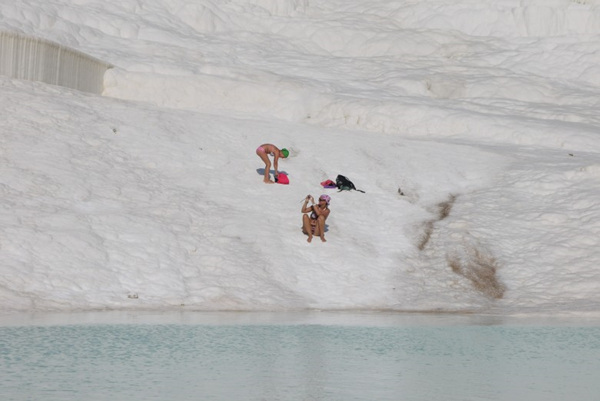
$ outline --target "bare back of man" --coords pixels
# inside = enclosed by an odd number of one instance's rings
[[[264,182],[270,184],[275,183],[270,178],[271,160],[270,162],[269,156],[273,156],[273,165],[275,172],[275,177],[279,176],[278,175],[278,162],[279,158],[284,156],[281,150],[274,145],[269,143],[260,145],[256,150],[256,153],[261,159],[265,164]]]

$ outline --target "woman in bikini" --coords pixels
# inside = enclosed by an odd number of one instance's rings
[[[274,159],[273,164],[275,172],[275,178],[277,179],[279,175],[278,168],[278,162],[279,158],[287,158],[289,154],[288,150],[284,148],[280,150],[275,145],[271,144],[263,144],[256,149],[256,153],[261,159],[265,163],[264,182],[271,184],[275,182],[270,179],[270,172],[271,162],[269,158],[269,154]]]
[[[327,195],[321,195],[317,204],[314,204],[314,198],[310,195],[308,195],[305,200],[301,212],[304,213],[302,232],[308,236],[307,242],[311,242],[314,235],[319,236],[323,242],[327,242],[324,235],[325,229],[325,222],[330,213],[329,207],[330,201],[330,197]],[[308,207],[309,200],[312,201],[313,205]]]

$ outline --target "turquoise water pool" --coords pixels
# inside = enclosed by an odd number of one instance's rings
[[[375,320],[351,315],[320,315],[317,320],[270,314],[241,314],[231,319],[231,314],[201,314],[194,317],[153,316],[149,321],[131,313],[128,318],[112,323],[86,318],[75,324],[73,314],[63,321],[32,317],[0,327],[0,400],[141,400],[412,400],[558,400],[600,400],[600,326],[573,322],[557,325],[508,323],[488,318],[377,315]]]

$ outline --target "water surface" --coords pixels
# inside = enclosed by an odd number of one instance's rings
[[[154,314],[120,314],[14,315],[0,319],[0,400],[140,400],[454,400],[598,400],[600,392],[600,324],[579,319],[537,321],[478,316],[371,314],[318,314],[212,313]]]

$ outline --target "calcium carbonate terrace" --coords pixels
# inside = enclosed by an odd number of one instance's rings
[[[105,71],[113,66],[80,52],[40,38],[31,37],[9,32],[0,32],[0,74],[15,78],[42,82],[71,88],[86,92],[101,94],[103,90],[103,80]]]

